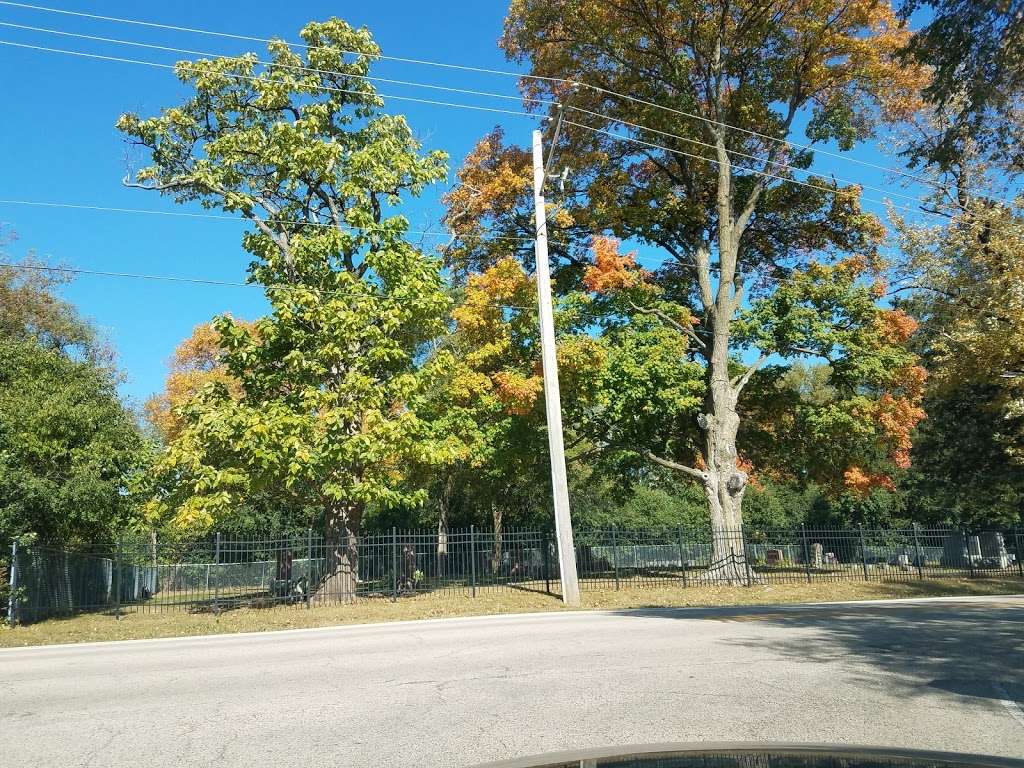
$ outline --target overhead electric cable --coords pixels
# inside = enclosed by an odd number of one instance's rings
[[[178,211],[163,211],[157,210],[45,201],[33,201],[13,199],[0,199],[0,205],[12,205],[49,208],[71,209],[118,213],[221,220],[245,224],[253,223],[251,219],[222,214],[213,214]],[[269,224],[293,224],[299,226],[319,227],[337,229],[336,225],[332,223],[270,218],[260,220]],[[416,235],[430,237],[449,238],[453,236],[451,232],[437,232],[425,230],[403,230],[403,234]],[[494,235],[491,239],[533,243],[534,238]],[[340,228],[345,231],[373,233],[370,229],[345,225]],[[551,241],[565,245],[564,241]]]
[[[319,90],[352,94],[367,97],[374,96],[384,99],[392,99],[432,105],[506,114],[533,119],[547,119],[546,116],[526,112],[485,106],[448,102],[376,92],[368,95],[366,92],[323,85],[307,86]],[[202,68],[186,63],[173,65],[134,59],[82,52],[14,42],[0,39],[1,45],[108,61],[148,66],[175,71],[178,67],[197,70]],[[270,84],[289,84],[284,81],[234,73],[220,72],[221,76]]]
[[[650,142],[631,136],[627,136],[568,120],[564,120],[565,124],[606,135],[618,140],[634,143],[671,153],[719,165],[719,160]],[[772,179],[790,183],[835,195],[841,194],[844,190],[832,188],[801,180],[778,175],[745,166],[733,165],[733,169]],[[916,210],[908,206],[887,203],[883,200],[860,196],[859,200],[883,206],[890,205],[895,209],[928,215],[939,215],[926,210]]]
[[[0,44],[22,48],[116,62],[143,65],[175,71],[178,67],[202,69],[185,63],[171,65],[139,60],[45,47],[0,40]],[[618,140],[631,142],[672,153],[717,164],[717,160],[620,134],[565,119],[566,124],[609,136]],[[434,105],[502,113],[525,117],[546,119],[546,117],[525,112],[483,106],[444,102],[413,97],[383,94],[376,92],[375,96],[385,99],[396,99]],[[732,166],[738,170],[807,187],[834,194],[840,194],[839,190],[743,166]],[[277,80],[234,73],[219,73],[221,76],[263,83],[286,83]],[[312,89],[368,96],[365,92],[322,85],[313,85]],[[892,205],[897,209],[929,215],[937,215],[927,211],[916,211],[908,206]],[[885,202],[862,196],[861,200],[885,206]]]
[[[549,100],[526,97],[380,77],[255,59],[254,64],[320,75],[335,75],[357,79],[479,96],[555,106],[559,103]],[[234,58],[228,54],[194,50],[121,39],[76,33],[66,31],[0,21],[0,27],[27,30],[74,38],[210,58]],[[715,145],[693,138],[665,131],[600,113],[567,103],[563,108],[622,125],[711,149],[716,149]],[[846,184],[856,184],[864,189],[892,196],[916,201],[918,197],[861,183],[834,176],[836,181]],[[783,161],[765,161],[767,165],[804,173],[813,174],[809,169],[799,168]],[[755,161],[763,161],[760,157],[736,149],[727,149],[728,154]]]
[[[341,49],[330,45],[346,55],[363,56],[404,63],[486,74],[516,77],[520,79],[563,84],[573,87],[583,88],[652,108],[743,133],[754,137],[804,150],[808,150],[841,160],[906,178],[942,190],[947,188],[933,179],[919,176],[900,169],[875,163],[818,147],[772,136],[765,133],[737,126],[690,112],[573,79],[443,62]],[[275,38],[268,38],[153,22],[56,8],[40,5],[0,0],[0,5],[109,22],[230,39],[264,43],[283,42],[294,48],[313,49],[329,46],[316,46]]]
[[[0,262],[0,268],[91,276],[206,285],[221,287],[260,288],[267,291],[303,291],[327,297],[340,296],[358,299],[373,299],[390,301],[401,304],[409,300],[402,297],[383,296],[378,294],[336,290],[324,290],[308,286],[289,284],[270,284],[250,283],[202,278],[114,271],[93,270],[79,268],[5,262]],[[489,306],[503,309],[526,310],[534,310],[534,306],[502,304],[490,304]]]
[[[324,75],[336,75],[354,79],[451,92],[521,102],[550,105],[557,105],[556,101],[449,86],[432,84],[318,68],[257,59],[252,62],[260,66],[273,67]],[[200,51],[128,40],[76,33],[66,31],[0,21],[0,27],[32,31],[73,38],[189,55],[210,58],[241,58],[237,55]]]

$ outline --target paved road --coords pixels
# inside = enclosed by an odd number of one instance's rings
[[[273,634],[0,650],[0,763],[12,766],[334,766],[458,766],[568,748],[673,741],[782,741],[856,743],[1024,756],[1024,597],[957,602],[532,615],[309,630]]]

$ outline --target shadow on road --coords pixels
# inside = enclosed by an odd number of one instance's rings
[[[768,642],[772,651],[810,664],[844,660],[887,672],[884,685],[900,687],[907,696],[922,692],[922,686],[963,696],[1024,702],[1024,606],[1007,601],[989,603],[949,602],[913,604],[788,606],[679,610],[653,608],[619,612],[623,615],[658,617],[669,619],[708,619],[805,630],[780,640],[776,635],[767,640],[752,629],[750,637],[723,641],[751,648],[764,648]],[[871,676],[871,683],[878,684],[877,677]]]

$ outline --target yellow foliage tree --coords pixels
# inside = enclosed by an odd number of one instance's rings
[[[221,361],[223,350],[220,344],[220,336],[210,323],[196,325],[191,335],[178,345],[168,363],[169,372],[166,379],[164,391],[149,398],[144,405],[145,417],[165,443],[171,442],[179,435],[184,424],[179,410],[207,384],[222,383],[231,396],[237,398],[241,391],[239,383],[226,369]],[[235,321],[251,333],[255,331],[254,325],[243,321]]]

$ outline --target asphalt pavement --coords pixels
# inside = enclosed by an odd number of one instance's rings
[[[242,635],[0,650],[0,764],[20,768],[86,766],[191,766],[465,766],[545,752],[643,743],[748,741],[859,744],[1024,757],[1024,597],[813,606],[561,613],[399,623]]]

